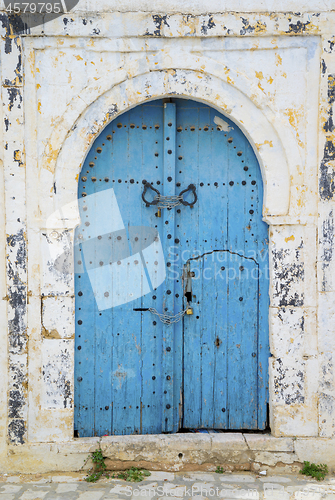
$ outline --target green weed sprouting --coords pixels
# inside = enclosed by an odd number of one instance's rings
[[[102,452],[100,447],[92,452],[85,462],[83,466],[86,464],[89,459],[91,459],[93,463],[93,467],[90,472],[92,473],[84,479],[88,482],[97,482],[102,476],[125,480],[125,481],[138,482],[142,481],[146,477],[151,475],[150,472],[144,469],[140,469],[133,467],[124,471],[118,473],[114,473],[110,476],[106,471],[105,459]]]
[[[328,472],[328,467],[326,464],[322,464],[318,465],[307,461],[304,461],[304,466],[302,470],[300,470],[300,474],[304,474],[305,475],[310,476],[318,480],[318,481],[323,480]]]

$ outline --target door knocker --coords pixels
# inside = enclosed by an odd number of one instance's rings
[[[164,208],[172,209],[179,205],[190,206],[192,209],[197,200],[196,188],[194,184],[191,184],[178,195],[165,196],[161,195],[159,191],[155,188],[148,181],[143,181],[144,187],[142,194],[142,198],[147,207],[152,206],[157,206],[158,209],[157,213],[157,217],[161,217],[161,209]],[[151,202],[146,199],[145,195],[148,189],[152,190],[156,193],[153,200]],[[192,191],[194,198],[192,202],[188,202],[184,200],[184,194],[188,192],[188,191]]]

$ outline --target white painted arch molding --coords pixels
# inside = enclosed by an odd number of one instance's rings
[[[77,182],[83,163],[93,141],[110,121],[122,113],[146,101],[169,96],[191,98],[208,104],[234,121],[242,130],[249,140],[257,156],[262,174],[264,186],[263,216],[287,215],[289,210],[290,190],[290,176],[288,162],[273,112],[266,106],[259,107],[243,92],[220,78],[206,73],[190,70],[178,70],[173,69],[155,71],[136,76],[130,79],[124,79],[101,94],[101,85],[84,89],[83,96],[79,95],[76,101],[80,100],[80,106],[76,107],[74,101],[70,106],[68,112],[59,125],[59,129],[55,129],[50,140],[51,146],[66,132],[66,136],[57,159],[54,174],[55,192],[53,210],[59,210],[68,204],[73,205],[77,198]],[[72,214],[62,219],[62,225],[69,228],[78,224],[78,215],[71,210]],[[288,147],[296,149],[290,140]]]

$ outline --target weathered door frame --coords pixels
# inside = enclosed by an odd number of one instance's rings
[[[228,83],[223,70],[220,75],[206,74],[191,70],[162,70],[153,73],[141,75],[120,83],[108,81],[102,82],[98,89],[91,89],[90,105],[82,104],[78,107],[70,106],[59,124],[55,129],[50,141],[54,150],[60,151],[54,164],[54,173],[52,181],[52,190],[53,208],[48,202],[46,210],[41,207],[46,229],[44,243],[53,256],[64,251],[64,243],[68,248],[68,252],[72,255],[74,230],[79,223],[79,217],[77,197],[77,182],[83,162],[93,141],[109,122],[123,112],[147,100],[172,95],[201,101],[211,106],[235,121],[245,134],[254,148],[261,169],[264,188],[263,217],[270,227],[277,224],[283,225],[289,212],[291,164],[302,164],[294,138],[280,122],[274,126],[274,114],[268,106],[257,107],[251,97],[255,100],[255,90],[244,80],[244,94]],[[54,411],[53,434],[57,440],[68,441],[73,439],[73,405],[68,408]],[[73,271],[70,265],[65,276],[58,277],[66,284],[67,294],[74,305]],[[50,277],[50,261],[45,260],[42,264],[44,280]],[[69,356],[74,356],[73,338],[65,341]],[[48,145],[44,162],[50,162],[50,145]],[[150,96],[145,92],[134,92],[133,88],[140,89],[150,89]],[[71,367],[72,378],[70,391],[73,395],[73,367]],[[291,153],[289,158],[285,153],[284,144]],[[272,273],[270,268],[270,290],[272,287]],[[103,93],[104,85],[110,89]],[[78,109],[74,118],[73,109]],[[272,389],[270,383],[270,403]],[[289,224],[299,223],[290,220]],[[88,89],[84,89],[87,96]],[[272,414],[270,407],[270,419]]]
[[[267,412],[266,410],[266,401],[268,398],[266,395],[268,391],[265,388],[268,384],[268,281],[266,279],[268,270],[268,253],[267,246],[253,258],[246,256],[252,247],[255,253],[257,247],[259,252],[261,247],[256,242],[257,239],[259,241],[268,240],[268,226],[261,221],[262,202],[263,202],[263,186],[259,166],[254,154],[251,154],[250,144],[241,132],[230,120],[229,130],[235,130],[235,132],[228,132],[234,135],[234,146],[231,143],[233,139],[223,138],[227,136],[220,131],[220,128],[214,127],[214,132],[190,132],[188,126],[185,129],[187,137],[182,137],[186,119],[186,124],[189,124],[191,119],[203,127],[206,123],[214,124],[221,120],[224,125],[223,116],[211,107],[192,99],[186,100],[177,97],[170,100],[173,102],[164,102],[164,98],[157,101],[149,101],[128,111],[111,122],[96,139],[86,159],[79,179],[78,197],[81,209],[82,224],[76,231],[75,264],[81,264],[76,270],[75,429],[78,429],[79,436],[94,436],[94,435],[111,434],[111,435],[132,434],[130,429],[127,433],[124,430],[126,427],[135,425],[136,430],[133,432],[142,434],[160,433],[161,432],[176,432],[182,426],[181,419],[187,420],[188,424],[183,427],[202,427],[202,424],[212,427],[210,414],[213,414],[215,405],[216,425],[214,427],[221,428],[221,425],[228,429],[235,428],[235,429],[252,428],[257,423],[259,430],[264,428]],[[255,316],[254,321],[257,323],[257,340],[253,337],[257,345],[249,345],[249,348],[246,349],[247,337],[249,340],[248,327],[245,322],[242,337],[238,337],[239,340],[229,340],[229,326],[224,334],[227,335],[227,347],[224,340],[211,349],[209,347],[216,338],[211,338],[212,327],[208,331],[205,343],[212,354],[213,362],[209,362],[209,353],[206,356],[202,349],[208,352],[206,347],[201,347],[201,356],[192,358],[194,349],[189,350],[185,339],[194,338],[194,340],[202,337],[202,312],[205,313],[206,307],[211,308],[209,301],[203,311],[199,311],[199,302],[193,304],[197,313],[194,311],[193,322],[191,318],[175,325],[176,329],[173,326],[162,325],[163,332],[161,332],[159,321],[158,326],[151,333],[150,326],[153,323],[142,317],[143,313],[134,315],[132,311],[142,311],[141,309],[132,309],[141,306],[136,299],[142,300],[137,296],[126,306],[119,304],[127,309],[123,309],[122,316],[129,328],[119,331],[120,317],[119,308],[114,309],[114,313],[108,308],[108,305],[102,305],[101,298],[96,297],[98,310],[90,304],[95,302],[88,282],[83,282],[86,276],[94,271],[86,271],[81,267],[83,256],[87,267],[88,261],[96,259],[91,253],[89,258],[86,251],[88,251],[87,243],[90,249],[92,244],[101,244],[97,239],[89,240],[87,238],[96,238],[98,234],[107,232],[107,229],[102,230],[100,220],[108,205],[107,199],[103,204],[102,213],[97,211],[91,217],[94,218],[94,223],[88,214],[90,213],[91,197],[93,191],[95,197],[106,193],[105,188],[113,186],[115,194],[120,203],[120,209],[127,218],[129,227],[134,225],[137,213],[143,210],[141,221],[143,216],[145,221],[147,216],[149,217],[152,225],[157,224],[161,231],[161,239],[166,259],[174,261],[174,250],[178,245],[172,247],[172,255],[169,257],[170,237],[172,242],[179,243],[179,239],[175,240],[174,230],[178,231],[171,222],[176,215],[178,220],[177,228],[184,227],[183,224],[186,224],[188,232],[186,237],[183,236],[183,230],[177,235],[182,240],[181,245],[186,245],[198,220],[205,232],[208,225],[211,226],[211,210],[208,210],[209,196],[208,191],[203,191],[204,184],[196,181],[196,189],[199,190],[199,198],[195,210],[185,209],[176,211],[184,213],[179,220],[175,210],[163,212],[162,217],[167,220],[162,226],[158,223],[163,221],[154,217],[154,211],[149,209],[143,209],[143,203],[141,199],[141,179],[144,178],[152,180],[159,178],[157,184],[164,184],[164,193],[177,194],[175,185],[180,167],[183,170],[185,166],[179,161],[177,166],[177,158],[182,159],[189,151],[188,141],[194,140],[199,134],[199,150],[201,150],[201,144],[211,144],[213,140],[220,153],[214,154],[215,161],[211,163],[210,158],[207,158],[213,170],[214,180],[225,181],[222,186],[226,186],[224,198],[227,199],[227,206],[231,204],[230,208],[236,215],[228,217],[228,211],[223,205],[225,202],[221,198],[222,194],[220,188],[218,192],[212,183],[213,197],[219,196],[221,201],[218,203],[216,213],[221,214],[222,231],[230,219],[229,234],[234,233],[234,237],[230,236],[226,243],[228,246],[224,247],[223,240],[220,239],[221,231],[213,232],[220,242],[219,247],[214,246],[217,244],[211,239],[214,236],[211,231],[201,238],[210,238],[211,244],[202,246],[201,239],[197,238],[197,243],[202,250],[204,260],[218,257],[221,263],[226,260],[222,256],[229,256],[227,266],[235,269],[237,258],[246,259],[242,267],[237,266],[237,272],[240,272],[239,283],[244,283],[244,286],[241,285],[240,295],[243,294],[243,297],[239,296],[238,307],[235,310],[234,301],[229,303],[228,310],[235,311],[235,321],[237,317],[242,321],[243,312],[241,317],[237,311],[242,311],[247,307],[248,292],[252,287],[251,284],[254,283],[254,279],[248,279],[251,261],[260,270],[258,287],[261,282],[261,294],[258,288],[258,294],[254,288],[254,300],[260,300],[260,304],[263,304],[264,308],[259,305],[259,310],[254,301],[252,305],[250,304],[247,322],[249,326],[251,319],[250,315],[257,309],[257,321]],[[121,372],[124,374],[124,380],[126,382],[128,370],[134,369],[137,374],[144,373],[137,367],[138,356],[150,349],[143,339],[139,330],[136,330],[136,326],[144,321],[145,333],[154,335],[153,339],[156,339],[156,335],[160,336],[161,334],[167,346],[173,346],[174,358],[169,357],[171,347],[168,347],[163,357],[150,361],[155,363],[150,373],[150,365],[145,368],[145,389],[141,386],[141,390],[134,389],[135,385],[129,380],[127,390],[124,389],[128,383],[122,384],[119,377],[120,387],[112,396],[112,404],[109,396],[112,388],[119,384],[115,382],[114,371],[116,366],[120,368],[117,370],[118,376],[121,376]],[[211,402],[211,391],[208,389],[211,386],[209,366],[214,366],[217,363],[221,366],[222,354],[227,363],[234,357],[236,363],[238,359],[240,366],[245,362],[245,369],[239,371],[240,375],[248,370],[248,376],[244,377],[241,375],[238,383],[238,389],[235,381],[235,390],[230,387],[237,375],[232,373],[230,366],[229,372],[231,377],[227,377],[225,390],[221,388],[225,385],[223,380],[214,383],[215,378],[212,373],[213,391],[214,391],[214,384],[217,398],[215,396]],[[151,157],[150,154],[153,155],[152,146],[154,143],[153,141],[149,149],[147,146],[142,148],[146,153],[144,164],[140,167],[142,159],[138,158],[138,133],[143,133],[136,130],[136,125],[140,125],[141,130],[141,123],[146,123],[144,135],[140,135],[144,141],[149,139],[148,134],[153,134],[158,142],[157,151],[161,151],[160,147],[163,148],[164,154],[158,154],[163,157],[162,164],[159,163],[160,159],[155,159],[155,164],[158,162],[162,168],[156,173],[160,177],[155,177],[155,173],[150,170],[144,169],[147,163],[150,165]],[[165,291],[163,301],[169,312],[175,309],[174,302],[178,302],[177,311],[184,307],[175,299],[175,293],[178,292],[179,301],[183,295],[180,281],[179,285],[176,284],[172,275],[167,272],[165,277],[164,290],[168,290],[167,295]],[[229,183],[231,185],[229,188],[227,179],[232,180],[234,177],[236,189],[242,189],[240,196],[252,197],[251,193],[256,189],[258,201],[251,201],[245,203],[251,203],[251,207],[257,207],[255,211],[257,215],[253,215],[254,210],[248,210],[242,212],[245,215],[241,215],[239,208],[235,208],[234,201],[240,207],[241,197],[233,194],[235,192],[231,186],[234,185],[234,182]],[[211,176],[207,178],[206,175],[209,175],[208,167],[204,169],[203,160],[199,158],[199,169],[193,172],[192,170],[188,170],[186,181],[204,175],[207,180],[201,178],[207,187],[207,182],[211,180]],[[106,264],[106,253],[104,258],[101,257],[101,253],[96,265],[90,261],[94,268],[97,267],[99,288],[107,285],[102,285],[106,273],[108,273],[108,267],[99,267],[99,259],[100,265]],[[232,295],[225,291],[225,285],[222,279],[226,273],[224,271],[214,286],[218,286],[220,297],[217,311],[220,311],[226,297]],[[198,393],[200,381],[198,381],[196,386],[193,386],[194,381],[206,379],[206,384],[201,386],[206,396],[202,396],[203,405],[197,400],[196,396],[190,396]],[[155,307],[162,311],[161,296],[157,297],[158,300],[153,303],[149,303],[151,297],[146,297],[141,307]],[[132,197],[126,200],[120,195],[120,188],[126,197],[129,191],[136,192],[137,210],[129,210],[131,203],[136,203]],[[248,400],[242,415],[233,401],[240,401],[239,398],[242,392]],[[134,349],[132,353],[131,340],[126,336],[128,331],[133,332],[141,349]],[[237,248],[243,253],[242,248],[244,248],[245,256],[224,249],[220,257],[218,248]],[[191,368],[201,366],[201,374],[204,369],[204,378],[197,379]],[[120,168],[121,165],[127,165],[127,175],[135,176],[135,185],[133,179],[124,182],[123,173],[125,168]],[[206,413],[205,407],[207,408],[207,415],[204,421],[201,416],[202,424],[195,422],[194,415]],[[161,408],[163,413],[162,416],[161,431],[158,424],[159,418],[158,415],[153,418],[154,411],[160,411]],[[253,241],[254,234],[251,234],[251,241],[244,241],[245,239],[249,240],[248,231],[244,234],[243,229],[247,225],[251,233],[256,232],[255,241]],[[200,262],[198,257],[194,256],[187,261],[189,266],[191,261],[193,266]],[[222,161],[224,150],[228,155],[224,162],[225,168],[220,167],[218,162]],[[222,399],[220,407],[217,407],[216,399],[220,400],[220,392],[222,390],[226,396]],[[121,357],[125,344],[129,347],[126,358]],[[182,353],[187,352],[193,360],[190,362],[190,359],[186,363]],[[241,187],[249,183],[241,179],[248,179],[248,176],[258,180],[250,180],[249,192],[247,186]],[[176,141],[181,141],[175,157],[169,153],[176,151]],[[186,404],[190,398],[197,405],[196,408]],[[157,365],[161,366],[162,374],[157,378]],[[137,270],[136,265],[131,274],[131,281],[133,280]],[[222,369],[218,368],[218,377],[224,378]],[[124,149],[122,155],[119,148],[128,144],[128,150]],[[238,149],[243,149],[244,159],[240,159],[242,152],[235,154]],[[109,214],[118,212],[118,209],[110,207]],[[78,230],[83,247],[78,246]],[[122,246],[124,244],[124,235],[118,237]],[[109,156],[115,150],[116,159],[113,160]],[[206,158],[206,148],[202,150],[202,159]],[[119,179],[119,183],[109,184],[112,179]],[[99,341],[92,340],[96,335],[102,335]],[[158,383],[150,381],[157,379],[162,382],[162,389]],[[201,363],[201,359],[206,358],[205,369]],[[112,377],[114,386],[110,387],[108,382]],[[200,114],[195,116],[193,112],[195,107]],[[236,217],[243,217],[236,226]],[[189,380],[188,384],[184,386],[181,380]],[[266,259],[262,258],[262,253],[266,249]],[[198,285],[198,280],[193,279],[193,286]],[[104,294],[110,300],[110,290]],[[217,324],[217,331],[220,331],[221,321]],[[255,412],[251,417],[250,408],[253,407]],[[164,179],[174,180],[174,182],[166,183]],[[200,213],[206,221],[205,225],[202,218],[200,223]],[[230,276],[229,282],[233,290],[233,284]],[[98,227],[99,233],[94,232],[94,227]],[[141,177],[138,177],[138,169],[141,169]],[[97,382],[93,391],[93,379]],[[129,411],[123,412],[130,403]],[[109,218],[105,221],[105,225],[111,222]],[[254,229],[250,230],[249,219]],[[98,292],[92,283],[95,295]],[[96,387],[100,386],[103,389],[102,393]],[[185,345],[179,351],[177,346]],[[236,423],[234,424],[228,423],[230,419]],[[182,180],[181,184],[184,187],[185,179]],[[238,227],[237,233],[234,233],[234,228]],[[132,264],[131,258],[128,262],[128,266]],[[133,123],[127,131],[130,121]],[[199,130],[208,130],[208,128],[199,128]],[[90,182],[91,176],[96,182]],[[214,183],[222,187],[221,182]],[[95,366],[95,371],[92,372],[92,365]],[[188,372],[194,374],[188,378]],[[228,163],[233,162],[228,170]],[[205,293],[200,303],[209,292]],[[111,327],[111,332],[104,329]],[[215,250],[210,252],[209,249],[213,247]],[[114,338],[113,344],[110,343],[112,337]],[[182,377],[181,366],[184,366]],[[140,164],[135,168],[137,160]],[[257,380],[253,378],[257,372]],[[154,122],[157,124],[149,129]],[[206,119],[204,113],[209,113]],[[183,126],[177,128],[177,123]],[[218,264],[224,270],[223,264]],[[207,317],[205,323],[211,320]],[[121,337],[116,337],[116,331]],[[216,334],[222,336],[222,331]],[[150,408],[150,418],[147,408]],[[192,298],[189,299],[193,307]],[[242,340],[241,344],[234,344]],[[153,399],[151,394],[155,390]],[[229,398],[225,391],[229,391]],[[161,142],[161,133],[164,140]],[[112,419],[113,425],[109,428]],[[216,150],[212,144],[213,152]],[[238,176],[237,171],[242,170]],[[224,315],[228,317],[227,310]],[[141,390],[145,392],[140,396]],[[162,132],[157,130],[162,127]],[[242,421],[246,424],[243,428]],[[211,140],[207,136],[211,134]],[[128,161],[124,155],[128,155]],[[191,221],[185,222],[191,217]],[[105,239],[99,235],[99,239]],[[241,351],[245,354],[241,357]],[[202,208],[198,209],[199,203]],[[170,221],[168,226],[164,225]],[[196,293],[200,295],[199,289]],[[229,402],[229,413],[227,404]],[[155,118],[152,118],[153,111]],[[238,247],[231,247],[232,244]],[[128,283],[128,286],[131,287],[131,283]],[[194,321],[195,318],[201,321]],[[137,419],[137,426],[134,421]],[[213,254],[210,258],[208,254]],[[210,261],[206,264],[210,266]],[[228,418],[228,413],[232,416]],[[143,432],[141,428],[143,422]],[[155,426],[153,432],[152,425]],[[137,140],[134,140],[134,137],[137,137]],[[240,188],[237,187],[240,182]],[[207,202],[204,202],[207,196]],[[95,404],[91,398],[94,398]],[[154,177],[146,177],[154,175]],[[237,331],[234,335],[238,335]],[[113,360],[111,361],[110,354]],[[243,245],[248,243],[245,247]],[[142,410],[143,410],[143,417],[142,417]],[[141,411],[141,418],[140,418],[140,411]],[[89,231],[90,236],[87,233]],[[256,349],[257,352],[253,352]]]

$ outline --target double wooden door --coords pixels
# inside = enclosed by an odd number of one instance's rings
[[[267,423],[268,379],[268,227],[262,220],[262,179],[256,156],[247,139],[235,123],[208,106],[191,100],[170,99],[149,102],[124,113],[108,125],[95,141],[82,168],[78,190],[81,224],[76,232],[75,249],[76,334],[75,377],[75,428],[79,436],[114,434],[143,434],[175,432],[182,428],[233,429],[264,429]]]

